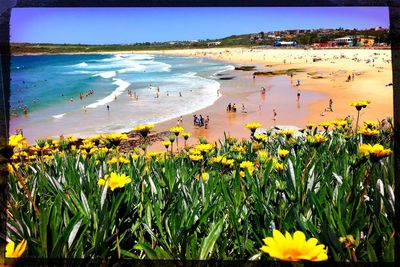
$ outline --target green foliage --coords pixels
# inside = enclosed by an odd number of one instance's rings
[[[105,156],[90,155],[84,156],[81,151],[54,152],[52,158],[41,156],[20,167],[18,171],[38,208],[36,213],[15,173],[9,176],[8,233],[12,240],[28,239],[28,246],[25,256],[34,257],[69,258],[111,258],[164,259],[219,259],[224,260],[258,258],[264,238],[271,235],[274,228],[286,232],[303,231],[308,238],[314,237],[328,247],[328,255],[333,261],[353,261],[351,250],[338,240],[350,234],[356,240],[354,252],[359,261],[394,261],[394,250],[393,201],[390,190],[394,187],[393,157],[389,156],[378,161],[373,161],[358,154],[359,135],[345,135],[335,129],[328,137],[328,141],[318,144],[309,142],[305,137],[293,139],[272,135],[261,147],[253,141],[247,140],[237,141],[229,137],[219,141],[219,146],[204,154],[202,162],[194,162],[183,152],[171,156],[170,152],[154,157],[128,155],[129,163],[108,163],[111,158],[125,155],[115,148]],[[98,185],[98,179],[111,172],[124,173],[133,180],[124,187],[110,191],[107,180],[104,186]],[[266,148],[270,157],[277,158],[277,149],[287,149],[291,153],[281,161],[284,165],[284,171],[276,171],[273,158],[261,163],[257,161],[257,151]],[[392,135],[383,133],[376,140],[386,147],[392,147]],[[213,163],[211,159],[218,156],[236,160],[232,168],[219,162]],[[241,161],[252,161],[256,167],[253,173],[239,167]],[[208,173],[208,179],[202,180],[202,174]]]

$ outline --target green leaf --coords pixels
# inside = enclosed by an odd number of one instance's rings
[[[214,246],[222,231],[223,225],[223,220],[221,219],[220,221],[212,226],[208,235],[205,239],[203,239],[200,250],[200,255],[199,260],[205,260],[209,258],[213,252]]]
[[[387,262],[394,262],[395,260],[395,240],[392,236],[389,241],[387,246],[386,247],[384,251],[384,261]]]
[[[81,220],[82,216],[81,214],[76,214],[69,222],[67,226],[59,235],[51,253],[50,257],[53,258],[58,258],[63,257],[63,248],[66,248],[67,243],[68,239],[76,224]]]
[[[143,242],[142,242],[135,245],[134,244],[134,249],[141,250],[143,250],[145,252],[149,259],[157,259],[157,257],[156,253],[152,250],[151,246]]]
[[[378,261],[377,258],[376,254],[373,247],[371,245],[369,241],[367,241],[367,249],[369,262],[376,262]]]

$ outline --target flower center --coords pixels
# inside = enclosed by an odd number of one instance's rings
[[[302,252],[296,249],[290,248],[289,248],[285,250],[283,254],[284,258],[285,258],[290,261],[295,261],[299,260],[299,256],[303,255],[302,254]]]

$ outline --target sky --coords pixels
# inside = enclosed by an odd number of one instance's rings
[[[389,15],[387,7],[250,7],[188,8],[183,8],[12,8],[10,25],[11,42],[90,44],[125,44],[143,42],[213,39],[239,34],[295,29],[339,28],[362,29],[376,27],[389,28]]]

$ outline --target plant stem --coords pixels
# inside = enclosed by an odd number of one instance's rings
[[[355,131],[357,134],[358,126],[359,118],[360,112],[361,111],[357,110],[357,116],[356,127]]]
[[[31,203],[33,206],[35,212],[39,217],[40,213],[34,202],[30,193],[28,189],[25,184],[21,175],[17,170],[13,164],[11,164],[12,167],[19,181],[22,186],[25,193],[28,199]]]

